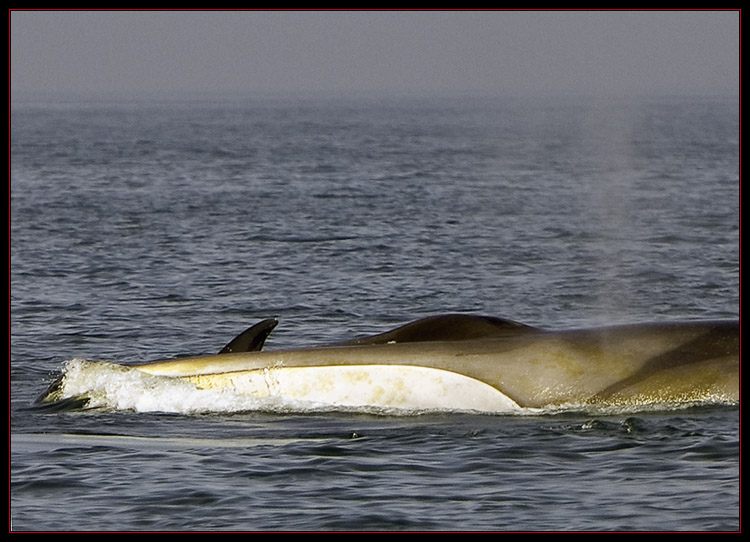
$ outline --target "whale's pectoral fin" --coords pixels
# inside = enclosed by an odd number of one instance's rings
[[[424,342],[433,341],[456,341],[494,337],[511,337],[522,333],[541,332],[542,330],[510,320],[493,317],[455,314],[424,318],[410,323],[385,333],[361,338],[337,344],[342,346],[347,345],[370,345],[392,343]]]
[[[278,324],[278,320],[274,319],[266,319],[254,325],[243,332],[236,337],[221,350],[219,354],[239,352],[243,352],[260,351],[271,332]]]

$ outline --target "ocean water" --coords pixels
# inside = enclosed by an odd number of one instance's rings
[[[310,410],[289,406],[233,409],[211,404],[199,409],[157,403],[149,407],[58,412],[40,411],[31,404],[70,358],[134,363],[218,350],[241,330],[262,318],[277,317],[281,323],[267,342],[267,349],[325,343],[383,331],[416,318],[450,312],[488,314],[553,329],[652,321],[739,318],[739,106],[737,98],[519,99],[362,97],[358,98],[231,98],[211,100],[18,102],[11,107],[10,220],[10,528],[19,531],[121,530],[342,531],[458,530],[511,531],[734,531],[740,529],[740,406],[699,405],[672,411],[526,413],[509,416],[459,412],[398,412]]]

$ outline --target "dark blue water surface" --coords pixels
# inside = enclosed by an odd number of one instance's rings
[[[423,316],[456,311],[489,314],[549,328],[739,316],[739,108],[737,99],[695,98],[517,100],[370,98],[340,100],[249,98],[210,101],[18,103],[11,108],[10,221],[11,449],[10,520],[16,530],[739,530],[739,408],[705,406],[673,411],[499,416],[441,412],[389,416],[370,412],[42,412],[28,407],[68,358],[130,363],[217,350],[248,324],[272,316],[282,320],[266,348],[307,345],[374,333]]]

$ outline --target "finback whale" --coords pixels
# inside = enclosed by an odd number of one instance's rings
[[[556,331],[547,330],[496,317],[450,314],[417,320],[385,332],[334,343],[294,349],[261,350],[278,321],[269,318],[249,328],[218,353],[120,367],[146,375],[183,382],[200,390],[220,390],[262,398],[271,397],[341,407],[374,407],[404,409],[449,409],[500,412],[528,409],[625,406],[629,407],[715,403],[732,404],[739,402],[739,321],[707,321],[639,324]],[[95,395],[98,390],[69,386],[64,375],[39,398],[40,405]]]

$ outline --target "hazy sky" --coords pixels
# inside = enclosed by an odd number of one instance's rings
[[[316,12],[225,12],[192,12],[10,11],[12,97],[28,92],[98,93],[265,92],[324,92],[473,93],[497,95],[577,93],[594,94],[672,93],[685,94],[739,94],[739,11],[571,12],[536,11]]]

